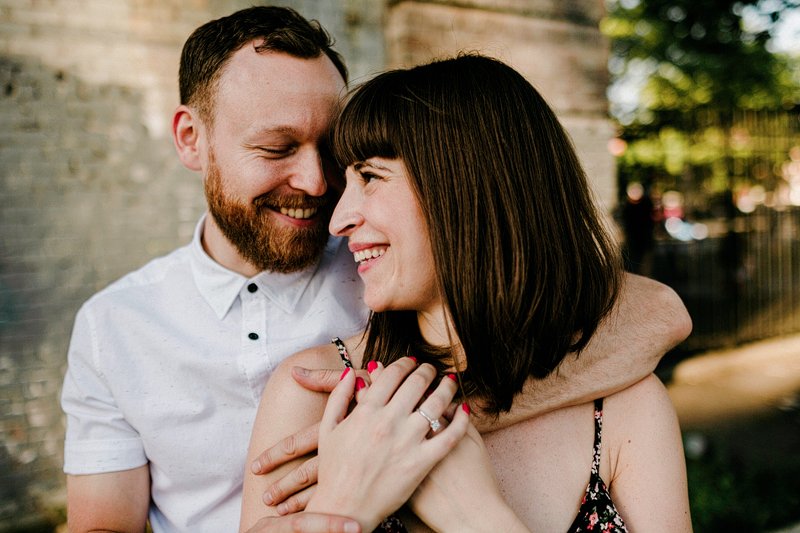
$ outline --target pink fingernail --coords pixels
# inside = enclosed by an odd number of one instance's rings
[[[369,361],[367,364],[367,369],[369,373],[372,373],[378,367],[378,363],[375,361]]]
[[[417,358],[413,356],[408,356],[408,358],[412,360],[413,361],[415,362],[413,363],[417,363]]]
[[[342,373],[340,377],[340,381],[343,380],[349,371],[350,369],[348,366]]]
[[[456,375],[451,373],[452,374],[448,374],[447,377],[454,381],[456,381]]]
[[[465,413],[469,415],[470,413],[470,409],[467,403],[462,403],[462,409]]]
[[[360,390],[367,386],[365,382],[361,377],[357,377],[356,380],[356,390]]]

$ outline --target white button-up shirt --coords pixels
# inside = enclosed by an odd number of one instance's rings
[[[152,485],[150,519],[154,532],[230,532],[238,529],[245,457],[258,402],[268,376],[284,358],[302,349],[329,342],[332,336],[348,337],[364,330],[367,314],[353,258],[342,239],[330,238],[319,265],[301,272],[289,274],[261,273],[250,280],[219,265],[206,254],[199,242],[204,220],[200,220],[192,243],[152,262],[107,287],[85,303],[76,317],[61,401],[67,417],[64,472],[76,475],[121,471],[149,464]]]

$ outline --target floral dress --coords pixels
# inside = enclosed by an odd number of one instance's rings
[[[620,515],[612,501],[606,485],[599,474],[600,456],[602,432],[602,414],[603,398],[595,400],[594,407],[595,432],[592,470],[589,483],[585,493],[577,516],[568,530],[568,533],[589,532],[624,532],[628,531]]]

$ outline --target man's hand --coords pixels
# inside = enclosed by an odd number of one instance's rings
[[[321,514],[303,512],[286,516],[274,517],[263,517],[246,533],[361,533],[360,524],[355,520],[341,516]]]
[[[284,439],[259,455],[251,466],[251,471],[257,475],[263,475],[290,461],[316,451],[318,444],[319,423],[317,423],[302,430]],[[331,392],[338,382],[342,371],[321,369],[313,370],[295,366],[292,370],[292,377],[306,389],[319,392]]]
[[[260,454],[251,465],[251,471],[257,475],[263,475],[288,462],[307,455],[313,455],[299,467],[270,486],[264,494],[264,501],[266,505],[276,506],[279,513],[283,515],[302,511],[313,493],[313,488],[317,481],[317,466],[316,451],[318,446],[319,424],[317,423],[302,430],[286,438]],[[339,381],[341,370],[312,370],[294,366],[292,370],[292,377],[304,387],[310,390],[320,392],[331,392]]]
[[[316,452],[318,446],[319,424],[319,422],[283,439],[273,446],[263,452],[255,459],[251,465],[251,470],[254,474],[259,475],[267,474],[285,463],[312,453]]]

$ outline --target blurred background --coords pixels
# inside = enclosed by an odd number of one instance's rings
[[[478,50],[511,63],[540,89],[571,134],[597,194],[615,225],[626,252],[627,269],[670,284],[683,299],[695,323],[691,337],[663,358],[657,372],[669,387],[684,433],[695,531],[800,531],[800,0],[429,0],[300,0],[279,2],[321,22],[334,36],[356,83],[382,70],[464,50]],[[80,304],[107,283],[188,241],[204,205],[200,179],[179,165],[170,137],[171,114],[177,104],[177,70],[181,46],[195,26],[258,2],[231,0],[0,0],[0,457],[0,532],[48,532],[64,528],[64,478],[61,471],[64,424],[58,402],[72,322]]]

